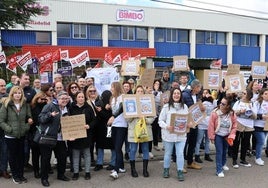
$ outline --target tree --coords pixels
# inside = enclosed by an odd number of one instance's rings
[[[14,28],[17,24],[26,27],[28,26],[27,22],[31,20],[31,17],[35,16],[40,15],[44,12],[40,5],[35,1],[37,0],[0,0],[0,28],[8,29],[9,28]]]

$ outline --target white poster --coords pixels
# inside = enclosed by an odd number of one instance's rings
[[[87,77],[93,77],[95,81],[95,87],[97,88],[98,94],[100,94],[104,91],[106,90],[110,90],[112,81],[113,82],[119,82],[119,73],[118,73],[116,68],[95,68],[88,71],[87,72]]]

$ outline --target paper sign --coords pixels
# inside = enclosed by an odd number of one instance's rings
[[[153,87],[154,80],[156,73],[156,69],[146,69],[143,71],[143,75],[142,73],[140,83],[142,86],[149,87]]]
[[[168,91],[170,90],[166,91],[160,95],[160,105],[162,106],[167,103],[168,103],[170,95],[170,91]]]
[[[188,71],[188,56],[173,56],[173,67],[175,71]]]
[[[189,121],[193,123],[194,126],[198,125],[206,116],[205,110],[204,113],[202,110],[201,112],[200,106],[202,105],[201,102],[198,102],[196,103],[189,108]]]
[[[208,89],[217,89],[221,86],[222,80],[222,71],[220,70],[204,70],[204,75],[203,84],[204,84],[203,88]]]
[[[171,133],[181,134],[185,134],[187,131],[188,115],[189,114],[184,115],[180,114],[176,114],[175,113],[171,114],[171,120],[170,125],[173,126],[173,131],[172,129]]]
[[[228,64],[227,71],[226,75],[235,75],[240,73],[240,64]]]
[[[253,61],[252,64],[251,70],[251,74],[254,80],[255,79],[265,79],[267,75],[267,67],[268,63],[266,62],[259,62]]]
[[[79,115],[77,115],[61,117],[61,133],[62,131],[63,140],[68,140],[72,139],[83,138],[87,137],[87,133],[85,128],[83,127],[86,125],[85,120],[85,115],[83,114]]]
[[[124,60],[122,64],[121,73],[122,76],[139,76],[139,66],[141,62],[139,61],[141,60]]]
[[[225,77],[225,84],[227,87],[228,88],[227,93],[233,93],[240,92],[244,90],[245,90],[245,86],[243,76],[241,75],[229,75]]]
[[[268,131],[268,121],[265,122],[264,131]]]

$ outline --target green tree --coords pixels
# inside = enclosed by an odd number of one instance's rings
[[[6,29],[10,28],[14,28],[17,24],[22,26],[24,27],[28,27],[27,22],[31,20],[31,17],[43,14],[43,10],[37,2],[37,0],[0,0],[0,29],[2,28]]]

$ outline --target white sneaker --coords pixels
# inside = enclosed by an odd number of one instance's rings
[[[229,167],[225,165],[222,167],[224,171],[228,171],[229,169]]]
[[[153,159],[154,157],[153,153],[151,152],[149,152],[149,155],[150,159]]]
[[[255,163],[260,166],[264,166],[264,161],[260,158],[256,159],[255,158]]]
[[[126,171],[126,169],[119,168],[119,173],[125,173]]]
[[[233,168],[238,169],[239,167],[239,165],[238,164],[234,164],[233,167]]]
[[[223,172],[219,172],[221,173],[217,174],[218,177],[223,178],[224,178],[224,173]]]
[[[110,177],[112,177],[114,179],[118,179],[118,174],[114,169],[113,171],[110,175]]]

